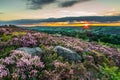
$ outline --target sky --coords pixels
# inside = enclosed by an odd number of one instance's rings
[[[67,17],[86,16],[105,16],[120,15],[120,0],[0,0],[0,20],[3,21],[11,20],[26,19],[38,19],[55,18]]]

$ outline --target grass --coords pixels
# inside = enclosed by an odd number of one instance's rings
[[[26,34],[26,32],[12,32],[12,33],[8,35],[6,34],[0,35],[1,39],[2,42],[6,42],[10,40],[14,37],[17,36],[21,36]]]
[[[6,47],[0,50],[0,58],[4,58],[8,56],[9,55],[11,51],[16,49],[16,47],[12,46],[6,46]]]

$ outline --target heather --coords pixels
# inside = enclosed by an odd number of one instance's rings
[[[19,78],[23,80],[26,80],[28,78],[37,78],[39,74],[39,71],[43,70],[41,69],[44,68],[44,63],[39,60],[41,59],[37,56],[32,57],[31,55],[26,54],[26,53],[15,50],[8,56],[8,57],[0,59],[1,67],[1,74],[0,78],[2,79],[6,78],[11,79],[19,79]]]
[[[107,27],[105,26],[100,27],[98,26],[91,26],[89,30],[86,30],[81,27],[74,27],[76,26],[70,27],[71,26],[65,27],[58,27],[60,26],[56,27],[48,27],[50,26],[46,27],[41,27],[35,26],[37,27],[29,27],[25,28],[28,29],[38,31],[43,32],[51,34],[55,34],[60,35],[58,34],[72,37],[80,38],[87,41],[101,42],[104,43],[112,44],[116,45],[120,47],[118,44],[120,44],[120,35],[119,37],[120,33],[119,33],[120,31],[120,27],[112,26]]]
[[[119,80],[120,72],[120,57],[119,46],[118,48],[114,47],[111,45],[106,45],[102,43],[94,42],[88,42],[78,38],[63,36],[54,35],[38,32],[27,30],[23,30],[19,28],[10,28],[6,27],[8,28],[0,28],[0,55],[0,79],[5,80],[98,80]],[[74,51],[81,57],[80,61],[72,61],[68,60],[65,56],[68,54],[61,56],[58,55],[59,49],[57,53],[54,49],[55,46],[61,46]],[[42,49],[42,54],[40,57],[35,55],[34,56],[29,54],[22,51],[16,50],[21,47],[27,47],[31,48],[38,47]],[[64,51],[60,53],[64,53]],[[69,57],[71,56],[66,56]]]

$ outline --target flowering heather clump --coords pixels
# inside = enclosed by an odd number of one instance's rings
[[[0,33],[3,34],[7,31],[6,30],[5,28],[0,28]]]
[[[0,80],[1,80],[5,77],[8,76],[9,72],[8,71],[6,67],[5,69],[5,66],[1,64],[0,65]]]
[[[27,33],[25,36],[21,37],[20,42],[23,44],[21,45],[25,47],[28,46],[33,46],[37,45],[36,42],[37,44],[37,40],[33,37],[31,33]]]
[[[15,64],[15,60],[13,60],[13,56],[9,57],[4,58],[6,59],[1,59],[5,65],[10,65]]]
[[[14,50],[12,54],[9,54],[11,55],[5,58],[6,59],[2,59],[0,60],[1,62],[0,69],[1,73],[0,71],[1,75],[1,77],[9,77],[7,76],[8,74],[7,70],[6,72],[7,68],[8,68],[10,74],[9,75],[12,74],[11,76],[12,78],[16,78],[17,75],[18,79],[20,76],[22,80],[26,80],[26,78],[34,78],[32,77],[36,78],[38,77],[40,72],[44,66],[43,62],[41,62],[39,57],[37,56],[32,57],[32,56],[28,54],[21,51]],[[12,70],[13,68],[13,72]]]
[[[96,70],[92,71],[93,70],[88,71],[86,67],[81,63],[76,63],[78,64],[73,63],[71,64],[67,62],[63,62],[65,63],[58,61],[54,61],[53,64],[54,70],[47,70],[43,71],[45,72],[44,76],[48,79],[45,80],[96,80],[98,77],[98,72],[96,72],[98,71],[94,72]],[[95,77],[94,75],[95,73]],[[100,77],[99,79],[101,79]]]
[[[37,45],[37,41],[34,36],[30,33],[27,33],[27,34],[21,37],[16,37],[12,39],[9,43],[12,45],[22,46],[25,47],[32,46],[36,46]]]
[[[67,65],[61,62],[56,61],[55,60],[54,65],[56,68],[62,67],[66,67]]]
[[[59,44],[61,41],[58,40],[58,38],[54,37],[51,35],[40,33],[34,33],[33,35],[36,39],[38,42],[38,44],[42,44],[47,46],[50,45],[48,46],[53,46]]]
[[[11,30],[12,29],[6,28],[0,28],[0,34],[10,34]]]
[[[104,57],[106,56],[106,58],[108,58],[109,60],[108,63],[110,60],[113,60],[115,64],[116,65],[120,67],[119,65],[120,65],[120,52],[116,49],[115,48],[111,48],[111,47],[105,47],[106,46],[99,45],[95,43],[90,43],[88,44],[88,48],[87,48],[89,52],[95,53],[94,52],[96,52],[97,53],[98,58],[95,59],[99,59],[99,56],[98,55],[103,55]],[[103,61],[103,58],[101,59],[101,61]],[[97,61],[97,62],[100,62],[100,60]],[[93,52],[93,51],[95,51]],[[95,56],[95,55],[94,55]],[[112,64],[113,64],[113,63]]]

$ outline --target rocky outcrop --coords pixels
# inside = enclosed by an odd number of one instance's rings
[[[43,52],[41,48],[37,47],[32,48],[26,47],[23,47],[16,49],[19,50],[32,55],[33,56],[37,56],[41,57]]]
[[[54,49],[54,51],[56,51],[57,52],[59,56],[61,56],[69,61],[73,61],[78,62],[82,60],[82,57],[76,53],[76,52],[64,47],[60,46],[56,46]]]

